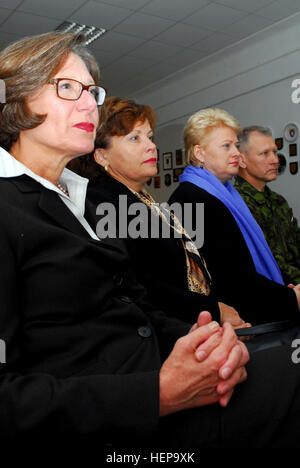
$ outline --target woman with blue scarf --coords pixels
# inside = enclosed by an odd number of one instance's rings
[[[259,226],[241,197],[229,181],[238,172],[239,164],[238,134],[241,128],[237,120],[224,110],[211,108],[202,110],[190,117],[184,130],[185,151],[188,165],[180,178],[180,184],[168,202],[192,203],[195,210],[197,203],[204,203],[204,243],[201,251],[206,259],[208,267],[212,275],[216,295],[226,302],[239,307],[247,301],[249,315],[243,318],[252,322],[279,320],[299,315],[300,295],[300,286],[290,289],[284,285],[281,273]]]

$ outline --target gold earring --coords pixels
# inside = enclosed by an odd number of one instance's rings
[[[108,170],[108,165],[105,165],[104,168],[107,173]]]

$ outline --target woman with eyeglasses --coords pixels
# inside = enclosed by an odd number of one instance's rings
[[[271,355],[257,353],[249,369],[250,384],[243,387],[226,412],[220,413],[229,403],[236,386],[247,378],[245,366],[249,358],[246,347],[238,341],[230,324],[225,323],[222,328],[212,321],[209,312],[202,312],[194,325],[169,318],[145,301],[145,291],[132,274],[128,255],[121,239],[99,239],[91,226],[95,214],[85,198],[88,181],[65,169],[66,164],[74,158],[92,151],[99,119],[98,107],[103,102],[104,92],[99,86],[99,71],[96,63],[77,37],[71,34],[50,33],[14,43],[0,53],[0,80],[5,83],[6,94],[0,108],[0,217],[0,334],[1,342],[0,365],[0,432],[2,445],[12,439],[37,447],[46,442],[52,453],[62,444],[74,453],[92,446],[100,458],[122,447],[134,454],[140,447],[185,450],[189,448],[230,447],[246,440],[249,446],[298,446],[300,430],[300,395],[296,390],[300,376],[295,368],[289,369],[290,348],[283,348]],[[276,370],[262,380],[269,362],[276,362]],[[285,417],[284,424],[279,423],[281,415]],[[277,410],[279,417],[272,421]]]
[[[173,420],[167,416],[182,410],[218,402],[224,406],[228,404],[235,386],[246,379],[245,363],[249,360],[247,350],[237,339],[231,326],[225,325],[222,331],[207,312],[201,315],[190,333],[192,324],[170,319],[145,301],[145,290],[134,278],[125,246],[120,240],[99,239],[92,227],[95,211],[86,200],[87,180],[64,168],[72,159],[92,151],[99,120],[99,107],[104,102],[105,92],[99,85],[99,69],[95,60],[83,45],[83,37],[55,32],[21,40],[0,52],[0,79],[5,91],[0,107],[0,214],[2,221],[0,229],[0,433],[2,442],[7,439],[54,443],[61,440],[81,443],[94,437],[98,448],[111,444],[125,446],[161,444],[167,446],[183,439],[183,431],[172,431]],[[185,346],[175,344],[179,336]],[[177,384],[180,373],[184,383]]]

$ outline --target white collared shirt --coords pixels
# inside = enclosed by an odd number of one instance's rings
[[[90,235],[94,240],[99,240],[99,238],[85,219],[84,217],[86,193],[87,191],[88,179],[84,178],[65,168],[62,173],[59,182],[68,187],[69,197],[65,194],[54,184],[36,174],[16,159],[0,146],[0,177],[7,177],[7,178],[19,176],[25,174],[34,179],[48,189],[55,191],[70,210]]]

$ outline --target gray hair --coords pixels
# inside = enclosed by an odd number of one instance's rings
[[[256,125],[252,125],[254,126],[250,126],[243,128],[242,132],[238,135],[240,148],[244,147],[244,149],[248,146],[251,133],[256,132],[266,136],[273,136],[270,128]]]

